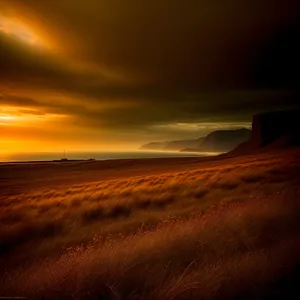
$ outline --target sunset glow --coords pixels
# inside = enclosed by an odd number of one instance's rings
[[[12,151],[7,141],[25,145],[34,143],[42,148],[45,144],[60,148],[67,144],[75,151],[79,149],[105,149],[110,150],[137,149],[145,143],[200,138],[214,131],[250,127],[252,115],[265,110],[294,107],[298,100],[297,80],[290,74],[298,74],[298,50],[295,37],[298,29],[292,24],[298,24],[297,5],[291,2],[273,4],[273,9],[262,14],[260,4],[249,1],[249,7],[235,0],[229,10],[204,1],[193,1],[191,6],[181,3],[177,5],[168,0],[162,6],[133,0],[129,4],[118,0],[117,4],[107,0],[65,1],[0,0],[0,119],[2,147],[1,151]],[[295,70],[290,72],[287,66],[292,66]],[[262,62],[263,56],[269,59]],[[241,17],[245,11],[245,19]]]
[[[5,121],[11,121],[15,119],[15,117],[10,115],[0,115],[0,122],[3,121],[1,122],[5,123]]]
[[[0,107],[0,125],[21,126],[33,126],[39,123],[50,123],[54,127],[54,122],[65,119],[67,117],[63,115],[58,115],[47,113],[42,112],[37,110],[29,110],[23,107]]]
[[[9,36],[17,39],[24,43],[34,46],[40,47],[45,46],[45,42],[34,32],[34,30],[24,23],[16,18],[11,18],[5,17],[0,15],[0,34],[1,32]]]

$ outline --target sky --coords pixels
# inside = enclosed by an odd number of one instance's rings
[[[300,4],[298,0],[181,0],[87,0],[83,1],[65,0],[0,0],[0,152],[78,150],[83,151],[135,149],[146,142],[191,138],[197,138],[217,129],[230,129],[250,126],[253,113],[264,111],[297,107],[299,103],[300,63]]]

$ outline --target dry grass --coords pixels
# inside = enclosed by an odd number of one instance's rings
[[[8,270],[2,273],[3,282],[1,295],[9,295],[13,292],[30,297],[40,297],[51,294],[54,298],[99,299],[218,299],[237,297],[257,297],[272,294],[272,281],[285,290],[283,275],[294,274],[300,259],[300,222],[300,203],[296,200],[299,195],[297,188],[300,176],[300,161],[298,156],[259,159],[251,157],[245,161],[231,159],[214,166],[181,172],[80,184],[57,189],[43,188],[31,193],[7,196],[1,200],[0,232],[1,262]],[[23,265],[25,259],[29,264]]]

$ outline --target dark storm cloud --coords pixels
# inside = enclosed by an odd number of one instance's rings
[[[299,14],[300,2],[295,0],[266,1],[250,0],[207,1],[191,0],[184,1],[108,0],[99,1],[93,0],[79,1],[67,0],[39,1],[41,0],[1,1],[6,8],[11,8],[27,17],[29,22],[47,32],[64,55],[34,49],[0,33],[0,80],[8,82],[18,82],[32,88],[36,87],[67,92],[77,97],[86,97],[83,104],[66,105],[62,103],[53,103],[48,109],[77,115],[81,123],[112,128],[131,128],[176,122],[223,121],[250,120],[253,113],[263,110],[295,106],[299,103],[300,60],[298,43],[300,36]],[[88,104],[95,102],[100,104],[114,101],[134,102],[134,105],[102,109],[90,109]],[[23,105],[44,106],[39,99],[34,99],[34,103],[27,102],[24,94]],[[88,67],[79,68],[78,61]],[[17,99],[8,98],[14,105]]]
[[[256,83],[256,76],[253,72],[252,66],[257,64],[260,57],[277,49],[276,42],[276,34],[286,28],[288,34],[296,26],[299,8],[299,1],[294,0],[280,1],[268,0],[262,1],[254,0],[202,1],[196,0],[182,1],[164,0],[166,1],[115,0],[98,1],[94,0],[82,1],[65,0],[61,1],[25,1],[17,1],[28,6],[39,16],[39,20],[46,16],[44,23],[51,29],[56,37],[68,51],[80,59],[89,59],[100,64],[104,64],[110,67],[135,78],[157,84],[205,87],[209,86],[218,87],[249,85]],[[279,57],[279,63],[286,58]],[[265,72],[269,69],[261,65]],[[291,39],[296,40],[297,36],[293,35]],[[281,43],[280,36],[278,42]]]
[[[2,82],[6,82],[15,81],[27,85],[55,88],[59,88],[71,91],[81,90],[87,89],[91,82],[97,82],[97,87],[101,87],[107,80],[101,72],[79,68],[68,61],[64,60],[57,55],[53,55],[48,51],[44,51],[22,42],[15,38],[6,35],[0,31],[0,78]]]
[[[293,108],[299,102],[299,93],[295,92],[264,90],[259,91],[243,90],[238,91],[200,93],[189,95],[182,94],[176,98],[174,102],[160,101],[154,102],[150,100],[148,101],[143,101],[143,106],[131,106],[119,108],[110,108],[97,111],[86,111],[81,113],[82,122],[110,128],[121,128],[125,123],[127,128],[141,128],[145,125],[150,126],[167,124],[177,122],[189,123],[206,122],[234,122],[251,121],[253,114],[266,110],[271,110],[279,108]]]
[[[280,28],[275,32],[262,44],[260,52],[253,71],[253,77],[255,81],[255,84],[263,86],[276,87],[280,86],[291,87],[295,86],[299,87],[300,83],[300,59],[299,55],[300,51],[300,24],[291,24]]]

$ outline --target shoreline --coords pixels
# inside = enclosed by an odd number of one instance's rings
[[[69,152],[67,157],[62,157],[56,152],[44,152],[24,153],[20,153],[4,154],[0,155],[0,164],[9,163],[34,163],[43,162],[41,163],[50,162],[64,162],[89,161],[117,160],[130,159],[137,159],[160,158],[174,158],[197,157],[209,157],[216,156],[220,153],[200,152],[182,153],[178,151],[126,151],[122,152],[118,151],[98,152],[82,152]]]
[[[4,161],[0,161],[0,165],[9,164],[28,164],[49,163],[64,163],[64,164],[72,162],[92,162],[113,161],[120,161],[135,160],[133,161],[142,160],[148,160],[173,159],[206,158],[213,158],[219,156],[223,154],[214,154],[210,155],[206,154],[201,155],[200,153],[189,153],[192,154],[196,154],[194,155],[180,155],[176,156],[146,157],[132,157],[124,158],[126,157],[114,158],[104,158],[100,159],[96,158],[82,159],[56,159],[50,160],[52,159],[40,160],[24,160]]]

